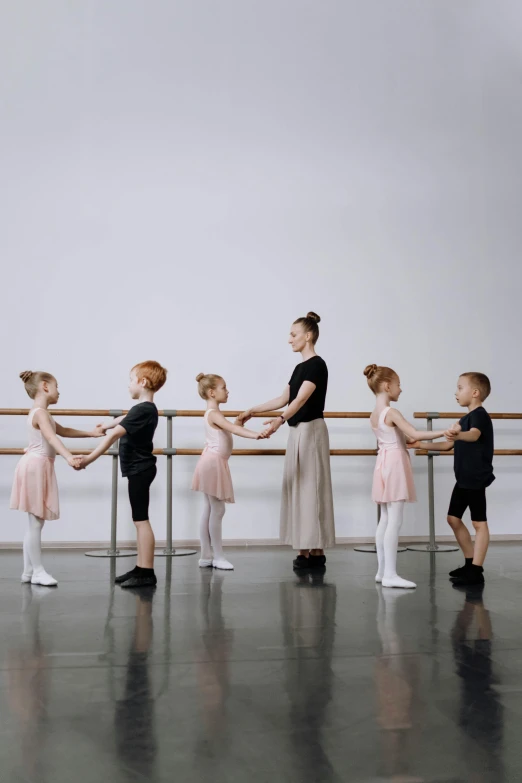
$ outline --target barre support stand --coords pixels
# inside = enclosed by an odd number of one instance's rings
[[[429,507],[429,543],[426,545],[412,545],[407,548],[412,551],[432,553],[441,552],[439,553],[458,551],[460,547],[456,546],[442,545],[436,543],[435,536],[435,519],[434,496],[434,467],[433,460],[434,456],[438,456],[439,452],[428,452],[428,485]],[[430,432],[433,428],[432,422],[434,418],[439,418],[439,413],[428,413],[427,428]]]
[[[177,410],[164,410],[163,412],[167,419],[167,448],[162,451],[166,455],[167,465],[167,502],[166,515],[167,519],[166,540],[166,546],[161,550],[155,550],[155,556],[166,557],[175,557],[192,555],[197,554],[197,550],[187,549],[175,549],[172,545],[172,533],[173,517],[172,513],[173,507],[173,472],[172,457],[177,453],[172,444],[173,439],[172,434],[172,420],[177,414]]]

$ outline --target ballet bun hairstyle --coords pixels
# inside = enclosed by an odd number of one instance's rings
[[[398,378],[397,373],[391,368],[374,364],[370,364],[364,369],[364,374],[367,379],[368,385],[372,392],[377,395],[381,390],[383,383],[390,383]]]
[[[49,382],[56,381],[55,377],[49,373],[41,371],[23,371],[19,376],[24,384],[26,392],[31,399],[34,399],[42,382]]]
[[[198,393],[202,399],[207,400],[209,391],[214,390],[220,380],[223,380],[221,376],[214,374],[209,374],[199,373],[196,377],[196,381],[198,384]]]
[[[302,326],[305,332],[310,332],[312,335],[312,341],[314,345],[319,338],[319,329],[318,324],[320,323],[321,319],[319,315],[312,311],[309,311],[305,317],[301,317],[294,321],[294,324],[298,324]]]

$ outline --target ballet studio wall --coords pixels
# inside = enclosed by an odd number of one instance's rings
[[[362,373],[369,361],[389,365],[399,372],[404,390],[398,408],[411,419],[413,411],[454,410],[456,378],[461,371],[478,370],[489,374],[494,389],[486,407],[492,412],[522,412],[520,210],[522,111],[519,96],[521,9],[506,3],[501,17],[492,3],[267,0],[263,2],[193,2],[31,3],[21,0],[3,11],[11,31],[1,50],[1,256],[2,409],[30,406],[18,373],[29,368],[51,371],[59,381],[62,408],[126,408],[128,371],[135,362],[155,358],[169,369],[168,382],[157,396],[158,408],[201,408],[194,377],[200,372],[222,373],[230,389],[230,409],[242,409],[280,394],[298,359],[286,344],[291,321],[312,309],[321,315],[319,350],[331,372],[326,410],[370,411],[374,401]],[[105,543],[109,538],[111,465],[108,457],[78,474],[57,457],[62,519],[48,524],[46,543]],[[230,462],[237,498],[225,517],[224,536],[229,541],[276,542],[283,458],[235,457]],[[372,537],[377,517],[370,498],[373,458],[332,457],[337,535],[342,542]],[[488,497],[492,534],[501,537],[521,537],[522,459],[499,456],[495,462],[496,481]],[[197,540],[200,498],[189,490],[196,457],[174,457],[174,540]],[[17,457],[1,456],[0,461],[0,546],[21,541],[21,515],[9,511],[9,494]],[[405,538],[427,536],[427,459],[413,456],[419,502],[406,510]],[[369,421],[328,421],[332,448],[374,448]],[[448,535],[445,517],[453,479],[451,458],[435,460],[437,532]],[[165,460],[160,457],[150,513],[158,539],[165,538]],[[202,419],[174,421],[174,446],[196,448],[204,444]],[[27,425],[23,417],[0,417],[0,447],[25,446]],[[522,448],[522,422],[494,422],[498,448]],[[120,481],[119,540],[134,539],[124,479]],[[264,448],[283,448],[288,430],[283,427]],[[161,419],[154,445],[166,445],[166,421]],[[66,419],[67,426],[95,425],[96,420]],[[236,449],[253,445],[236,439]]]

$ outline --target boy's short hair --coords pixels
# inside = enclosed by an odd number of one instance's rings
[[[489,378],[485,374],[478,372],[465,372],[459,377],[465,377],[469,379],[470,384],[474,386],[479,390],[481,401],[485,401],[491,392],[491,384]]]
[[[147,382],[147,388],[151,389],[155,394],[165,383],[167,378],[167,370],[161,366],[158,362],[151,360],[137,364],[131,370],[136,372],[136,376],[139,382],[140,381],[145,378]]]

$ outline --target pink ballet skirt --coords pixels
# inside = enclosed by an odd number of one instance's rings
[[[206,446],[196,466],[192,484],[192,490],[202,492],[229,503],[235,503],[232,481],[228,462],[233,446],[233,438],[231,433],[211,425],[207,419],[211,411],[207,409],[204,418],[206,437]]]
[[[212,496],[229,503],[235,502],[231,475],[227,458],[223,457],[209,449],[205,449],[197,463],[192,483],[192,490],[199,491]]]
[[[388,407],[382,411],[377,428],[373,428],[378,440],[378,454],[373,478],[372,497],[373,501],[379,503],[387,503],[399,501],[412,502],[417,501],[410,456],[407,450],[405,438],[402,432],[395,427],[391,427],[385,424],[385,417],[390,408]]]
[[[33,453],[27,453],[21,458],[16,467],[9,508],[33,514],[43,520],[55,520],[59,518],[59,500],[58,489],[54,466],[54,458]]]

